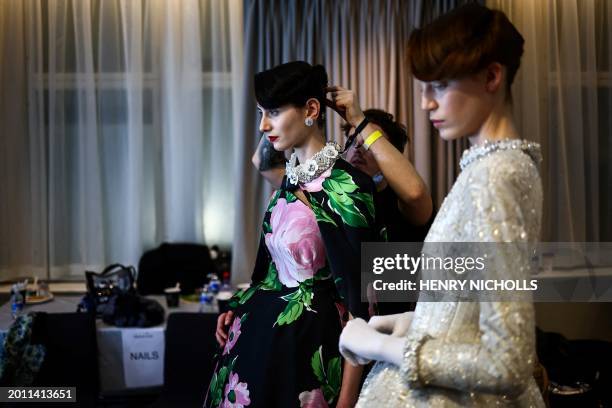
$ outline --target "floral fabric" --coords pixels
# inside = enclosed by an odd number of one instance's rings
[[[250,288],[235,295],[230,302],[235,317],[228,328],[228,341],[219,353],[205,403],[206,407],[334,407],[341,387],[342,361],[338,348],[338,338],[350,311],[355,316],[367,317],[368,306],[360,302],[360,242],[380,240],[374,212],[372,180],[342,160],[338,160],[333,167],[311,182],[300,186],[307,202],[302,202],[294,192],[283,188],[274,193],[264,216],[259,248]]]
[[[287,287],[297,287],[300,283],[312,278],[316,272],[325,266],[325,250],[321,235],[315,218],[312,212],[305,204],[298,200],[289,203],[285,198],[279,198],[270,216],[271,232],[265,234],[265,243],[276,266],[280,283]]]

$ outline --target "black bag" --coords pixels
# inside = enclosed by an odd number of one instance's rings
[[[100,274],[92,271],[86,271],[87,291],[86,299],[88,298],[86,303],[95,310],[97,317],[102,314],[111,297],[122,294],[135,294],[136,292],[134,285],[135,277],[135,268],[132,266],[126,266],[119,264],[114,264],[105,268]]]
[[[547,371],[551,383],[550,404],[555,407],[605,407],[612,406],[612,388],[608,385],[612,384],[612,343],[598,340],[569,340],[559,333],[546,332],[536,329],[538,358]]]
[[[108,324],[120,327],[150,327],[163,323],[165,313],[163,308],[157,301],[139,296],[134,294],[126,293],[113,295],[105,305],[102,316],[103,321]]]
[[[210,257],[210,251],[206,245],[183,243],[163,243],[158,248],[148,251],[141,257],[138,267],[138,273],[137,284],[138,292],[142,295],[158,294],[162,295],[165,288],[172,287],[179,281],[182,294],[193,294],[197,288],[201,288],[207,281],[207,274],[216,272],[215,266]]]

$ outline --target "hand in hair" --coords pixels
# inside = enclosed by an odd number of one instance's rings
[[[347,122],[354,127],[358,126],[362,122],[365,117],[359,105],[359,101],[355,92],[338,86],[326,87],[326,93],[331,93],[331,99],[326,99],[326,104],[335,111]]]

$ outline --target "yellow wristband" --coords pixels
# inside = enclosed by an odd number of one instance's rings
[[[375,130],[377,131],[372,132],[366,139],[363,144],[363,146],[365,150],[369,150],[370,146],[381,137],[383,136],[382,132],[379,130]]]

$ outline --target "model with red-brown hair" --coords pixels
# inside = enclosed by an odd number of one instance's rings
[[[537,166],[541,159],[538,144],[520,139],[512,118],[511,86],[520,64],[524,39],[503,13],[473,3],[458,8],[428,25],[413,32],[408,45],[411,71],[420,82],[422,94],[421,103],[443,140],[469,139],[472,145],[464,154],[460,162],[461,172],[441,207],[427,237],[424,248],[446,248],[437,243],[450,242],[455,249],[465,242],[485,242],[497,249],[494,263],[483,272],[485,279],[529,279],[529,253],[525,244],[538,241],[541,220],[542,188]],[[440,300],[434,293],[421,293],[415,311],[397,315],[374,317],[368,322],[358,318],[348,322],[340,338],[341,353],[351,361],[362,364],[370,360],[377,360],[361,391],[358,407],[544,407],[544,403],[532,375],[535,361],[535,330],[533,305],[528,296],[512,301],[497,299],[467,302],[461,297]],[[427,271],[422,271],[423,279],[428,279]],[[441,257],[454,255],[442,252]]]

